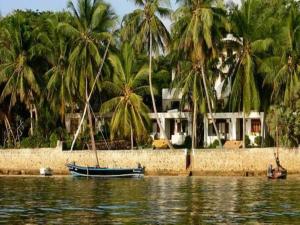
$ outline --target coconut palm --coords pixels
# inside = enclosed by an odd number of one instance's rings
[[[254,35],[258,28],[258,24],[256,24],[252,9],[255,7],[257,0],[248,0],[244,1],[240,9],[236,9],[232,14],[233,27],[233,31],[240,45],[237,55],[237,62],[235,66],[231,96],[230,101],[232,109],[239,110],[242,108],[243,112],[243,146],[245,149],[245,114],[248,114],[252,110],[259,110],[260,106],[260,96],[258,88],[258,78],[257,69],[260,55],[259,54],[268,50],[272,42],[272,38],[259,39]]]
[[[149,80],[150,92],[152,103],[153,108],[158,126],[168,144],[169,148],[173,149],[173,147],[166,135],[164,128],[162,126],[158,116],[155,100],[152,82],[152,57],[153,51],[158,54],[161,49],[163,51],[169,47],[170,40],[170,36],[168,30],[160,19],[160,17],[169,17],[171,12],[168,8],[163,6],[169,4],[168,0],[134,0],[135,4],[141,8],[135,10],[131,13],[124,17],[123,23],[123,27],[121,30],[122,39],[127,40],[131,40],[131,43],[135,46],[138,51],[147,51],[149,55]]]
[[[197,116],[198,112],[204,112],[204,107],[203,103],[205,102],[205,98],[204,93],[202,80],[200,76],[195,76],[196,72],[193,68],[193,64],[188,61],[183,61],[179,63],[180,70],[178,70],[177,75],[174,81],[173,80],[173,85],[177,87],[176,91],[182,93],[182,105],[192,103],[193,109],[193,118],[192,141],[192,149],[195,149],[196,145],[197,131]]]
[[[271,85],[273,90],[272,95],[272,99],[278,102],[282,102],[288,106],[292,106],[292,99],[294,94],[294,90],[296,90],[299,83],[300,69],[300,47],[299,43],[300,39],[300,14],[294,3],[287,8],[288,12],[282,25],[281,31],[278,35],[276,47],[273,55],[265,60],[264,61],[260,68],[260,71],[266,74],[264,82]]]
[[[182,55],[183,56],[191,61],[193,65],[192,67],[194,76],[200,76],[202,80],[204,93],[205,93],[207,105],[219,141],[219,145],[222,146],[218,130],[216,126],[212,112],[211,99],[213,89],[207,87],[207,83],[209,80],[206,76],[208,60],[217,56],[216,44],[221,35],[221,25],[225,23],[224,16],[224,12],[221,8],[217,7],[217,1],[211,0],[180,0],[180,6],[175,13],[175,21],[172,28],[174,36],[174,44],[175,48],[180,50]]]
[[[71,42],[63,35],[59,32],[58,27],[59,23],[67,20],[69,14],[56,14],[47,19],[44,24],[40,28],[37,35],[37,39],[45,46],[47,53],[47,60],[49,64],[50,69],[46,72],[45,76],[48,80],[47,85],[47,90],[48,90],[46,98],[49,102],[51,107],[54,112],[58,112],[61,117],[62,122],[63,121],[67,105],[71,103],[72,98],[71,94],[70,85],[72,78],[70,72],[68,75],[67,70],[69,65],[68,62],[69,51]]]
[[[0,98],[1,103],[9,96],[9,108],[13,107],[18,100],[30,107],[31,116],[34,108],[37,109],[33,105],[34,101],[34,97],[40,94],[40,89],[35,68],[32,67],[32,59],[36,56],[35,54],[38,47],[31,41],[30,30],[25,28],[25,18],[20,15],[16,14],[11,20],[1,27],[0,42],[0,53],[1,57],[0,66],[0,84],[4,84],[4,86]],[[31,135],[33,132],[33,124],[31,121]]]
[[[119,54],[109,54],[109,60],[113,68],[113,76],[112,80],[107,80],[103,82],[103,87],[114,94],[114,97],[101,105],[101,113],[112,113],[111,124],[110,123],[111,131],[111,136],[112,140],[115,136],[124,137],[131,137],[131,146],[133,149],[133,139],[140,140],[146,137],[147,129],[149,125],[148,108],[144,103],[141,95],[149,91],[149,86],[144,84],[147,79],[148,71],[148,66],[137,64],[137,58],[132,47],[129,43],[122,44],[122,46]]]
[[[93,84],[96,75],[95,71],[100,64],[102,59],[101,58],[100,49],[103,45],[104,42],[111,38],[111,34],[110,33],[115,23],[115,17],[109,5],[105,4],[102,0],[97,0],[93,1],[87,0],[78,0],[76,7],[71,0],[68,3],[68,7],[71,11],[74,17],[74,24],[68,23],[60,23],[59,30],[69,37],[71,38],[72,44],[69,59],[68,75],[75,79],[71,81],[73,85],[72,89],[74,95],[76,90],[78,90],[82,101],[89,105],[89,92]],[[92,121],[92,117],[90,107],[87,107],[89,126],[92,145],[93,150],[96,150]]]

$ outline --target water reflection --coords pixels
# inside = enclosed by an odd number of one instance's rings
[[[133,179],[100,180],[94,179],[74,179],[69,177],[59,178],[32,178],[0,177],[0,224],[158,224],[260,224],[264,223],[275,224],[298,224],[300,220],[300,199],[299,195],[300,185],[300,177],[294,176],[285,181],[269,181],[263,178],[208,177],[151,177],[137,180]]]

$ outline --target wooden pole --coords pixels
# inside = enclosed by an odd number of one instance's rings
[[[104,63],[108,52],[109,47],[111,43],[111,39],[110,38],[106,48],[101,65],[100,66],[97,74],[93,84],[91,90],[90,94],[88,96],[87,101],[85,105],[84,111],[79,125],[74,137],[71,147],[70,151],[72,151],[74,147],[77,138],[78,138],[80,131],[82,125],[86,114],[88,105],[94,89],[97,81],[99,78],[101,74]]]

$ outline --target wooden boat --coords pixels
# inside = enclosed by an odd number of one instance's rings
[[[267,177],[270,179],[286,179],[287,177],[287,170],[281,167],[278,167],[274,169],[273,170],[272,165],[270,165],[268,170]]]
[[[96,167],[80,166],[76,165],[75,163],[67,164],[66,165],[73,176],[94,177],[104,178],[121,177],[143,177],[145,168],[140,166],[140,163],[137,168],[133,168],[129,169],[125,168],[104,168],[99,166],[99,162],[94,138],[94,134],[92,124],[92,120],[90,106],[90,100],[97,81],[101,74],[102,69],[110,44],[111,40],[109,40],[104,54],[103,59],[95,79],[93,83],[92,88],[90,92],[87,96],[85,107],[78,127],[73,140],[70,151],[72,151],[76,140],[81,130],[81,127],[83,123],[86,113],[88,114],[88,118],[90,122],[90,133],[92,145],[92,148],[95,154],[96,162]],[[88,93],[87,91],[86,89],[86,93]]]
[[[71,174],[76,177],[85,177],[106,178],[140,178],[144,176],[144,167],[141,167],[140,165],[136,168],[128,168],[130,169],[124,168],[111,168],[93,167],[89,167],[79,166],[74,163],[69,163],[71,164],[66,164]]]

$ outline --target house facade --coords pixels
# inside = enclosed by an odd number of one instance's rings
[[[215,120],[217,128],[220,134],[220,138],[226,141],[239,141],[243,140],[243,112],[224,112],[220,113],[212,113]],[[264,124],[264,112],[250,112],[249,114],[245,114],[245,134],[250,138],[250,144],[255,145],[255,138],[259,136],[265,138],[265,130],[263,126]],[[207,114],[203,121],[204,125],[204,144],[206,147],[212,144],[216,139],[217,141],[217,136],[215,132],[210,114]]]
[[[179,90],[174,88],[172,89],[162,89],[162,111],[158,113],[159,119],[168,139],[170,140],[172,144],[176,145],[180,145],[184,144],[185,138],[192,134],[192,115],[189,106],[186,104],[182,111],[180,106],[182,99],[182,92]],[[152,122],[152,131],[151,135],[153,139],[164,139],[164,137],[156,121],[156,117],[155,113],[149,113],[149,116]]]

